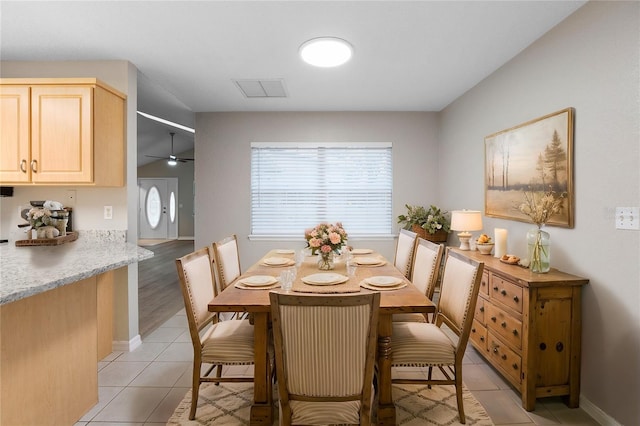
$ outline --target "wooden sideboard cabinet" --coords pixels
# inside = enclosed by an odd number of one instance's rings
[[[484,262],[485,266],[470,336],[471,343],[497,371],[501,373],[521,394],[523,407],[529,411],[534,410],[536,398],[555,396],[565,396],[567,405],[572,408],[579,406],[581,347],[581,289],[589,280],[553,269],[549,273],[537,274],[519,266],[506,264],[491,255],[483,255],[476,251],[462,251],[469,258]]]
[[[81,79],[0,79],[0,114],[1,118],[0,139],[0,183],[14,185],[58,185],[62,184],[104,186],[124,186],[125,144],[125,96],[119,92],[96,79],[85,78]]]

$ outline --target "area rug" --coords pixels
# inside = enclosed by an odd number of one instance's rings
[[[189,391],[168,420],[167,425],[216,425],[235,426],[248,425],[253,394],[253,385],[246,383],[223,383],[218,386],[211,384],[205,384],[201,386],[197,411],[195,420],[188,420],[191,401],[191,392]],[[427,386],[419,385],[393,385],[393,396],[396,407],[396,424],[401,425],[435,425],[439,426],[450,425],[460,425],[457,410],[455,391],[454,386],[433,386],[430,390]],[[491,426],[493,423],[483,407],[465,387],[463,394],[466,419],[466,425]],[[274,425],[278,424],[278,410],[274,402]],[[274,401],[277,400],[277,390],[274,389]]]

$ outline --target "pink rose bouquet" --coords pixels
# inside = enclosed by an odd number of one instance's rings
[[[322,223],[313,228],[305,230],[305,238],[307,241],[307,247],[309,247],[314,255],[319,251],[322,253],[338,252],[342,246],[346,244],[347,234],[339,221],[336,224]]]

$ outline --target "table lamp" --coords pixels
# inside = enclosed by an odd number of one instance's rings
[[[451,224],[450,228],[455,231],[462,231],[457,234],[461,244],[459,248],[461,250],[470,250],[469,241],[472,235],[469,231],[475,231],[482,230],[482,217],[480,211],[464,210],[451,211]]]

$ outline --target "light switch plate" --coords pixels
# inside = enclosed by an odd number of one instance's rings
[[[616,225],[616,229],[636,230],[640,230],[640,207],[616,207],[615,221]]]
[[[104,219],[112,219],[113,217],[113,207],[111,206],[104,206]]]

